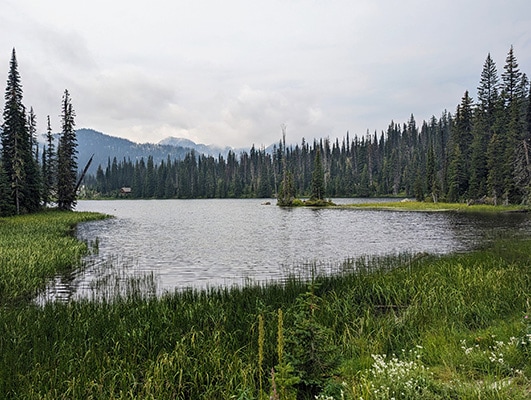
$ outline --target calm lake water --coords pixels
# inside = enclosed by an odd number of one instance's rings
[[[158,293],[188,287],[204,288],[210,286],[239,284],[250,280],[260,282],[281,279],[290,273],[305,273],[311,264],[326,268],[336,268],[345,260],[367,255],[379,255],[426,252],[439,254],[468,250],[492,238],[529,232],[529,217],[524,214],[482,215],[466,215],[447,213],[376,211],[352,209],[316,209],[304,208],[284,209],[275,206],[276,201],[271,199],[271,205],[264,205],[264,199],[235,200],[221,199],[217,200],[141,200],[79,201],[77,211],[94,211],[114,215],[112,219],[81,224],[77,229],[77,237],[90,243],[98,242],[98,254],[87,258],[86,267],[67,276],[58,276],[43,295],[47,299],[68,299],[94,295],[94,290],[103,290],[131,277],[151,276],[153,281],[152,290]],[[335,199],[336,203],[368,202],[367,199]]]

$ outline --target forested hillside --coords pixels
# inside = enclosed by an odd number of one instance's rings
[[[316,152],[319,151],[325,178],[326,197],[403,195],[433,201],[482,201],[496,203],[529,203],[531,199],[531,167],[530,156],[531,134],[531,116],[530,87],[527,76],[520,71],[512,46],[508,53],[501,77],[490,54],[486,58],[477,89],[476,101],[466,90],[454,113],[444,111],[439,118],[434,117],[418,125],[413,116],[404,124],[391,122],[386,131],[359,137],[346,135],[343,139],[331,141],[326,139],[285,147],[281,141],[271,152],[253,147],[247,152],[216,157],[201,155],[191,152],[182,160],[167,159],[158,165],[151,157],[134,162],[129,159],[113,160],[98,169],[97,173],[87,181],[87,193],[103,196],[118,196],[121,187],[130,187],[132,198],[180,198],[275,197],[282,177],[284,156],[298,197],[310,195],[312,174]]]
[[[78,156],[80,167],[83,167],[90,158],[94,156],[90,167],[88,173],[94,175],[98,165],[106,165],[109,158],[115,157],[119,159],[127,158],[134,161],[139,160],[147,154],[152,155],[157,165],[169,155],[173,159],[182,159],[191,149],[180,146],[176,146],[146,143],[141,144],[135,143],[127,139],[109,136],[91,129],[82,128],[77,130]]]

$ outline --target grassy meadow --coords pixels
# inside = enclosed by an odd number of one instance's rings
[[[49,277],[76,264],[88,247],[69,236],[75,223],[100,217],[93,213],[53,213],[0,219],[0,398],[30,399],[392,399],[528,399],[531,394],[531,281],[530,266],[531,240],[500,240],[490,247],[465,254],[438,256],[405,254],[389,257],[369,257],[346,261],[333,276],[314,276],[310,283],[294,278],[284,283],[169,293],[157,299],[134,290],[112,299],[53,302],[40,305],[30,300]]]

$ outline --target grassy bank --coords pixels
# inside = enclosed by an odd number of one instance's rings
[[[465,212],[497,213],[502,212],[526,212],[530,211],[530,206],[512,205],[500,205],[476,204],[468,205],[465,203],[449,203],[439,202],[435,203],[431,202],[405,201],[398,201],[396,202],[382,202],[364,203],[343,205],[337,207],[344,207],[370,209],[409,211],[442,211]]]
[[[104,218],[101,214],[50,211],[43,213],[4,218],[0,218],[0,305],[30,298],[55,274],[67,271],[78,265],[82,256],[87,250],[86,244],[80,242],[70,234],[78,222]]]
[[[293,279],[285,284],[179,292],[156,299],[137,293],[111,301],[92,302],[50,303],[43,306],[27,303],[0,309],[0,398],[41,399],[79,398],[168,399],[230,399],[288,398],[355,399],[526,399],[531,392],[531,327],[530,318],[531,278],[529,271],[531,241],[501,241],[488,249],[465,254],[440,257],[407,255],[358,259],[344,264],[336,277],[316,277],[312,285]]]

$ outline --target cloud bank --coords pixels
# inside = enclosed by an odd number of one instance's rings
[[[65,88],[71,92],[78,127],[88,127],[139,142],[156,142],[168,136],[184,137],[201,143],[236,146],[268,145],[281,139],[281,124],[287,125],[288,139],[291,143],[323,137],[343,137],[348,130],[351,136],[385,130],[392,119],[402,124],[413,113],[418,122],[447,110],[453,113],[466,89],[474,96],[485,57],[490,52],[501,74],[508,50],[513,44],[522,72],[531,73],[531,6],[528,0],[512,0],[508,2],[476,0],[436,2],[417,0],[304,1],[300,0],[257,2],[230,0],[219,2],[212,0],[94,1],[77,4],[63,0],[40,2],[25,0],[6,0],[0,19],[0,73],[3,64],[6,78],[12,47],[16,48],[26,105],[35,107],[40,130],[45,131],[46,115],[50,115],[55,129],[59,129],[60,100]]]

